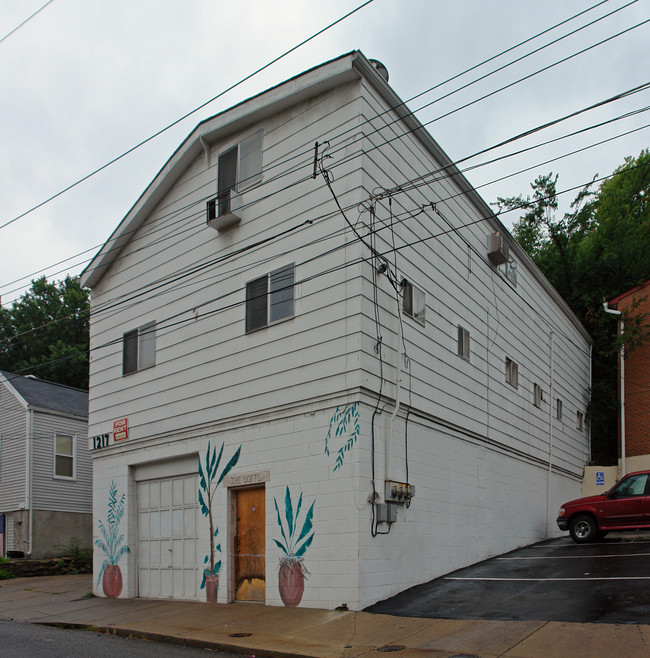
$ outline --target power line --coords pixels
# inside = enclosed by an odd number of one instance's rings
[[[55,0],[49,0],[36,11],[0,39],[0,44],[2,43],[21,28]]]
[[[603,1],[596,4],[589,8],[574,15],[569,18],[559,22],[555,25],[540,32],[533,36],[528,38],[513,46],[504,50],[499,53],[484,60],[480,63],[469,68],[464,71],[449,78],[445,81],[434,86],[422,92],[411,98],[408,102],[425,94],[459,77],[460,77],[466,73],[478,68],[484,64],[493,60],[523,45],[532,41],[540,36],[549,32],[557,28],[562,25],[567,23],[584,14],[594,9],[603,4],[607,0],[603,0]],[[610,16],[618,11],[627,7],[631,4],[639,0],[634,0],[631,2],[585,25],[562,37],[543,46],[532,52],[537,52],[560,40],[565,38],[570,35],[574,34],[579,31],[603,19]],[[288,158],[284,156],[279,162],[273,163],[269,166],[267,165],[267,171],[278,166],[298,157],[302,157],[302,155],[307,152],[302,151],[297,154]],[[502,67],[483,76],[479,80],[489,76],[498,71],[503,69],[515,62],[520,60],[528,56],[533,53],[529,53],[507,64]],[[262,184],[265,184],[282,176],[287,175],[292,173],[297,170],[294,168],[280,174],[270,181],[266,181]],[[382,112],[376,116],[378,117],[382,116],[393,109],[402,105],[405,105],[401,101],[398,105],[393,108],[389,108],[383,112]],[[330,138],[330,140],[335,139],[341,137],[346,134],[354,128],[350,128],[342,133],[339,133],[336,138]],[[462,89],[476,82],[476,80],[460,88]],[[367,119],[366,122],[370,124],[371,119]],[[9,294],[15,290],[13,290],[4,294]],[[454,93],[459,90],[457,89],[450,93]],[[28,275],[22,278],[27,278],[32,275]],[[55,273],[49,276],[60,273],[61,272]],[[343,20],[346,16],[339,20]],[[441,99],[437,99],[434,103]],[[416,112],[423,108],[419,108]],[[19,281],[23,279],[19,279],[15,281]],[[361,5],[360,9],[362,7],[365,5]],[[430,105],[431,103],[427,104]]]
[[[218,94],[182,116],[103,165],[34,206],[8,221],[0,225],[0,229],[4,228],[17,221],[74,188],[104,170],[162,134],[205,107],[279,61],[288,55],[360,10],[375,0],[366,0],[365,2],[283,53]]]

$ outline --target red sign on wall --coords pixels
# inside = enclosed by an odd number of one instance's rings
[[[114,421],[113,427],[113,431],[114,441],[119,441],[128,439],[128,418],[124,418],[119,420]]]

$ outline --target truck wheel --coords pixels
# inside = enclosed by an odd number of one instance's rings
[[[578,543],[586,543],[595,539],[598,533],[598,529],[596,521],[592,516],[585,514],[581,514],[572,519],[569,530],[572,539]]]

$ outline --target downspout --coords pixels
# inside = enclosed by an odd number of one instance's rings
[[[551,521],[551,505],[550,501],[551,497],[552,473],[553,428],[553,401],[554,357],[554,331],[550,330],[550,337],[549,355],[550,365],[549,398],[549,429],[548,452],[548,466],[547,489],[547,499],[546,503],[547,509],[547,536],[550,537]]]
[[[26,443],[26,498],[25,503],[28,513],[28,527],[27,531],[28,537],[28,548],[26,555],[31,555],[33,548],[33,516],[32,493],[32,479],[33,443],[33,409],[28,406],[28,417]]]
[[[401,378],[401,356],[402,334],[402,306],[400,302],[399,293],[397,296],[398,318],[398,333],[397,356],[397,368],[395,386],[395,407],[390,419],[390,425],[386,455],[386,480],[390,479],[392,455],[393,431],[394,422],[400,407],[400,402],[399,398]]]
[[[624,320],[623,313],[620,311],[609,309],[607,300],[603,304],[604,311],[609,314],[619,316],[621,344],[620,351],[620,412],[621,450],[621,478],[626,474],[626,455],[625,432],[625,379],[624,370],[625,348],[623,336],[624,336]]]

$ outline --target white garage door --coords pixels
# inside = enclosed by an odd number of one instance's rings
[[[197,475],[193,474],[138,482],[138,559],[139,597],[166,598],[196,600],[201,580],[198,551],[198,530]]]

